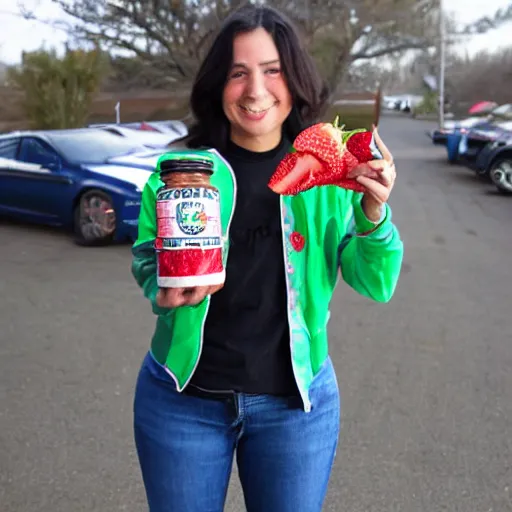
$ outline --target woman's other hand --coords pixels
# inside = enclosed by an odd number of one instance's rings
[[[175,308],[183,306],[191,306],[199,304],[205,297],[214,293],[221,289],[223,285],[216,285],[212,286],[206,286],[174,288],[160,288],[156,297],[156,302],[159,307],[166,308]]]
[[[362,203],[363,210],[368,219],[373,222],[377,222],[381,219],[383,205],[387,202],[396,179],[396,170],[393,159],[393,156],[380,137],[376,128],[374,128],[374,138],[377,146],[383,157],[382,159],[376,159],[360,165],[353,171],[348,176],[353,177],[362,185],[366,188],[363,198]],[[366,166],[378,173],[372,177],[365,175],[360,175],[362,170],[360,166]]]

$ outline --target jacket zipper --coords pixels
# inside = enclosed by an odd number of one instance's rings
[[[305,392],[301,387],[297,379],[294,362],[293,353],[293,338],[290,305],[290,292],[291,288],[287,268],[288,270],[288,264],[286,246],[286,235],[284,223],[284,208],[282,195],[280,198],[280,211],[282,234],[282,240],[284,259],[284,267],[287,296],[287,311],[290,341],[290,349],[292,369],[294,376],[303,404],[305,413],[309,413],[311,410],[311,403],[307,391]]]
[[[287,269],[288,263],[286,249],[286,236],[284,224],[284,208],[282,196],[280,198],[280,216],[282,232],[282,243],[284,258],[284,264],[285,280],[287,295],[287,312],[290,340],[290,348],[292,368],[294,376],[303,404],[305,413],[311,412],[311,403],[307,394],[301,387],[297,381],[295,367],[293,357],[293,337],[291,324],[290,303],[290,286]],[[165,368],[175,382],[177,387],[178,392],[183,391],[193,377],[199,363],[203,348],[204,334],[204,328],[210,305],[210,298],[208,298],[207,308],[204,315],[201,327],[200,347],[198,357],[189,377],[186,381],[183,386],[179,385],[178,380],[168,367]],[[228,162],[215,150],[210,150],[214,153],[225,163],[231,175],[233,182],[233,204],[231,213],[226,230],[226,236],[228,236],[236,205],[237,191],[237,185],[236,178],[232,169]]]

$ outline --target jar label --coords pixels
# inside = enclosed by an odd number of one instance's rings
[[[164,189],[157,194],[157,235],[160,240],[158,245],[163,249],[175,249],[197,247],[203,247],[208,248],[221,247],[221,230],[219,192],[201,187],[194,188]]]

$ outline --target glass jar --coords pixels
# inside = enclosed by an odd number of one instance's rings
[[[222,233],[220,213],[220,195],[218,189],[211,185],[210,178],[214,170],[213,161],[204,156],[196,157],[192,155],[178,157],[174,155],[165,155],[159,159],[157,170],[164,185],[157,193],[156,203],[157,213],[157,236],[155,242],[155,247],[157,254],[157,280],[160,287],[174,288],[221,285],[225,282],[225,271],[222,259]]]

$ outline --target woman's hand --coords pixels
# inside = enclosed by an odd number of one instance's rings
[[[381,219],[383,205],[387,202],[396,179],[396,171],[392,155],[380,137],[375,126],[373,132],[376,144],[383,157],[382,159],[372,160],[366,163],[361,164],[350,173],[349,177],[354,177],[362,185],[366,188],[363,196],[362,203],[363,210],[367,218],[373,222],[377,222]],[[367,176],[368,167],[376,172],[373,177]],[[360,175],[363,171],[362,167],[366,167],[364,175]]]
[[[223,285],[215,285],[211,286],[204,286],[181,288],[160,288],[156,297],[156,302],[159,307],[166,308],[175,308],[183,306],[191,306],[199,304],[205,297],[214,293],[221,289]]]

